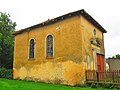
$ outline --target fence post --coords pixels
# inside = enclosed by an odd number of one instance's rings
[[[97,81],[98,83],[99,81],[99,76],[98,71],[96,71]]]
[[[87,70],[85,70],[85,76],[87,82]]]
[[[112,71],[112,79],[114,83],[114,71]]]

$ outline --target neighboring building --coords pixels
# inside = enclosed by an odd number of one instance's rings
[[[109,69],[110,70],[120,70],[120,59],[113,58],[109,58],[107,59],[106,60],[107,65],[108,63]]]
[[[12,34],[15,36],[14,49],[14,61],[13,72],[14,70],[13,76],[14,78],[35,80],[39,81],[43,81],[53,83],[58,83],[62,84],[73,85],[79,83],[83,83],[85,79],[85,70],[96,70],[103,71],[104,69],[104,38],[103,34],[107,31],[96,21],[84,10],[80,10],[70,13],[64,15],[44,22],[15,32]]]

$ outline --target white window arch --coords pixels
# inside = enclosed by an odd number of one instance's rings
[[[34,39],[30,39],[29,44],[29,58],[34,58],[35,54],[35,40]]]
[[[48,36],[47,34],[46,41],[46,57],[53,57],[54,55],[54,36],[50,34]]]

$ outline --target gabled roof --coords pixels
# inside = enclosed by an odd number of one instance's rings
[[[94,19],[83,9],[81,10],[80,10],[66,14],[55,18],[50,20],[48,20],[39,24],[33,26],[23,29],[22,29],[18,31],[13,32],[13,36],[14,35],[20,34],[27,31],[33,30],[37,28],[45,26],[51,24],[58,22],[63,20],[74,16],[81,15],[85,18],[91,23],[95,26],[97,27],[95,28],[98,28],[101,32],[106,33],[107,31]]]

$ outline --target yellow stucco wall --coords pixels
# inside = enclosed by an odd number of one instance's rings
[[[81,16],[75,16],[68,19],[60,21],[56,23],[38,28],[36,30],[32,30],[28,32],[25,32],[21,34],[15,36],[15,40],[14,55],[14,63],[13,72],[14,70],[13,77],[16,78],[25,79],[29,79],[33,80],[49,82],[54,83],[59,83],[63,84],[72,85],[83,82],[85,77],[85,70],[87,66],[86,64],[85,57],[87,55],[89,55],[91,59],[91,66],[93,66],[92,63],[92,58],[93,60],[92,54],[92,50],[91,46],[90,41],[89,41],[93,34],[93,31],[92,31],[95,27],[92,25],[86,20]],[[55,58],[51,59],[46,58],[45,48],[45,44],[46,36],[50,34],[52,34],[54,37],[54,57]],[[29,59],[28,56],[29,44],[29,40],[33,38],[35,41],[35,58],[33,59]],[[96,27],[98,37],[102,38],[102,34]],[[56,30],[57,27],[61,28],[59,29],[61,30]]]
[[[103,33],[97,28],[93,25],[87,20],[82,16],[81,17],[81,23],[80,27],[81,25],[82,39],[82,46],[83,44],[82,50],[82,54],[83,58],[82,58],[85,63],[85,69],[87,70],[88,69],[87,64],[87,56],[90,56],[91,64],[91,68],[89,68],[93,70],[95,66],[94,67],[94,62],[93,51],[93,49],[92,51],[93,47],[98,49],[98,50],[100,54],[104,54],[104,45],[101,46],[103,47],[97,47],[91,44],[90,40],[92,39],[90,38],[97,38],[101,39],[103,44],[104,44],[103,37]],[[96,34],[94,37],[94,30],[96,30]]]

